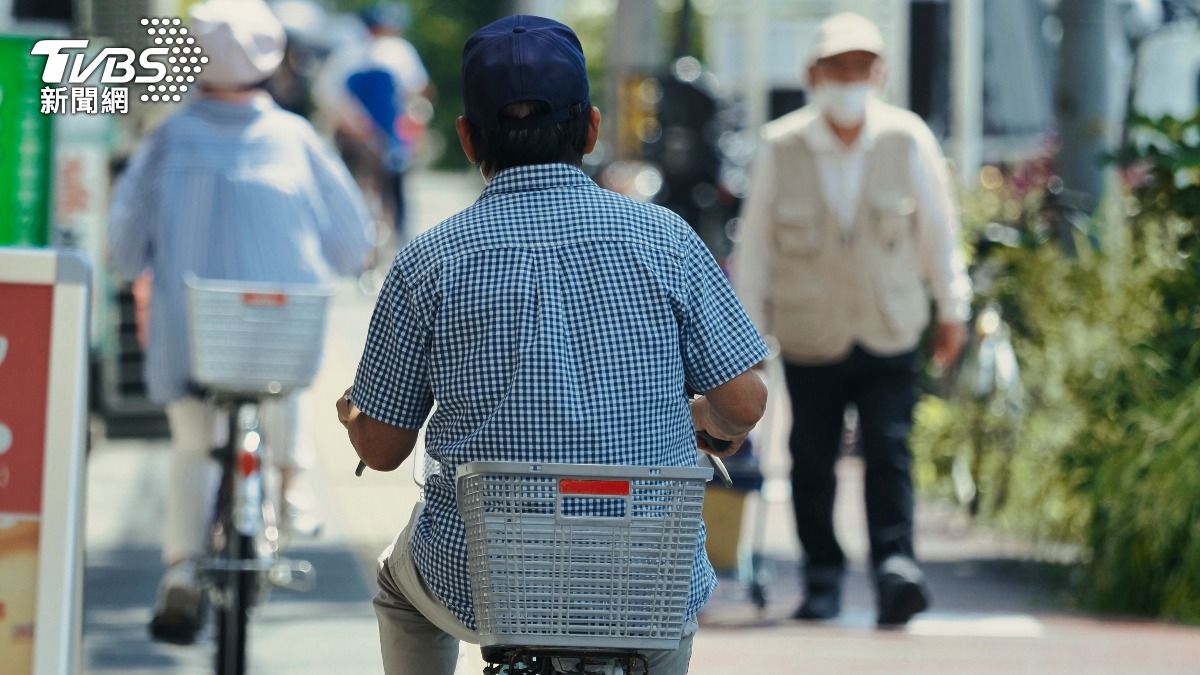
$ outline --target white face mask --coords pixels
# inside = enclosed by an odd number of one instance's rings
[[[858,125],[864,120],[868,103],[874,97],[874,86],[868,82],[848,84],[824,84],[813,87],[812,100],[832,121],[839,125],[848,127]]]

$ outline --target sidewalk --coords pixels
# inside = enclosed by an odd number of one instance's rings
[[[802,599],[798,549],[789,499],[786,401],[775,395],[782,387],[772,386],[773,401],[763,428],[770,434],[762,460],[767,479],[767,539],[765,551],[772,576],[766,612],[757,612],[739,581],[725,578],[703,614],[692,662],[691,673],[958,673],[1011,675],[1015,673],[1200,673],[1200,629],[1143,621],[1102,620],[1071,612],[1061,584],[1066,570],[1030,561],[1030,546],[974,527],[961,514],[943,505],[918,500],[916,547],[932,591],[933,608],[915,618],[904,631],[880,631],[874,627],[876,611],[865,561],[868,557],[861,460],[849,456],[840,462],[835,525],[850,562],[841,618],[827,624],[800,623],[789,618]]]
[[[87,564],[85,583],[85,673],[100,675],[135,673],[212,673],[211,637],[194,647],[178,647],[151,642],[146,630],[158,580],[163,571],[158,548],[159,507],[166,473],[167,445],[126,442],[97,444],[89,465]],[[328,519],[326,536],[316,543],[294,547],[288,556],[311,561],[317,570],[316,589],[306,594],[273,589],[263,609],[254,616],[250,631],[251,672],[269,674],[356,672],[377,672],[378,662],[375,620],[370,605],[371,587],[361,573],[357,558],[334,519]]]

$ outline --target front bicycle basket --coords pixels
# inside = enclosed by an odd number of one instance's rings
[[[652,650],[677,648],[681,636],[699,538],[705,484],[713,472],[702,468],[472,462],[458,468],[457,487],[459,509],[465,524],[472,597],[482,646],[498,645]]]
[[[191,352],[191,376],[195,383],[220,392],[256,395],[277,393],[307,386],[314,378],[319,366],[325,330],[326,307],[333,290],[323,285],[274,284],[207,280],[190,276],[185,280]]]

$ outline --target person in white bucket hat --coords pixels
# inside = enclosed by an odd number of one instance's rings
[[[197,78],[203,87],[237,89],[255,86],[269,78],[283,62],[286,37],[283,27],[266,4],[258,0],[209,0],[192,8],[189,24],[191,33],[208,59]]]
[[[113,195],[108,240],[113,269],[130,279],[151,271],[153,282],[145,377],[150,398],[165,405],[172,438],[162,554],[166,566],[150,628],[154,638],[184,645],[193,641],[202,624],[203,596],[196,584],[194,559],[203,553],[207,517],[211,512],[217,469],[210,457],[217,412],[190,385],[188,332],[182,279],[189,273],[202,278],[285,283],[324,283],[334,274],[355,275],[361,270],[369,249],[369,213],[349,173],[305,119],[280,109],[260,86],[281,63],[284,31],[264,3],[254,0],[210,0],[192,9],[189,33],[200,47],[199,74],[190,69],[175,86],[186,92],[183,106],[148,136],[130,159]],[[294,486],[304,453],[298,447],[310,436],[298,427],[307,416],[298,413],[301,403],[294,396],[262,410],[268,449],[281,472],[286,497],[284,526],[301,532],[313,529],[298,523]]]
[[[821,23],[811,47],[808,74],[810,105],[765,125],[732,263],[733,283],[757,328],[778,339],[794,416],[791,437],[793,502],[799,538],[804,552],[805,598],[794,617],[813,621],[838,616],[846,559],[834,533],[835,464],[840,450],[846,406],[856,406],[865,467],[864,490],[880,626],[900,626],[929,605],[930,596],[913,550],[913,496],[907,440],[915,399],[918,343],[928,323],[931,296],[937,309],[932,361],[944,367],[956,359],[964,342],[970,287],[958,242],[959,220],[939,146],[926,125],[913,113],[878,100],[885,73],[885,44],[878,28],[863,16],[843,12]]]

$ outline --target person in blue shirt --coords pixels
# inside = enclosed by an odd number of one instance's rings
[[[386,2],[369,6],[359,14],[367,32],[362,41],[349,44],[333,54],[316,81],[314,93],[317,101],[334,125],[334,137],[343,157],[362,186],[377,196],[383,209],[392,219],[392,250],[403,245],[408,238],[404,179],[411,165],[417,138],[432,109],[429,102],[434,98],[435,90],[416,48],[401,35],[409,24],[409,9],[403,4]]]
[[[579,167],[596,143],[602,116],[590,102],[584,55],[576,35],[566,25],[536,16],[512,16],[478,30],[465,43],[461,75],[466,114],[456,122],[463,151],[489,182],[476,203],[415,239],[398,254],[378,299],[354,384],[337,403],[338,414],[360,459],[375,470],[392,471],[412,453],[419,429],[427,423],[425,499],[380,562],[376,607],[386,673],[454,673],[459,639],[471,639],[476,625],[467,568],[464,526],[456,508],[456,468],[476,459],[623,465],[695,466],[700,430],[733,443],[734,452],[764,412],[766,389],[753,369],[769,352],[706,247],[686,222],[665,208],[636,202],[598,187]],[[649,668],[658,675],[686,674],[697,615],[716,583],[700,537],[691,581],[684,638],[677,651],[653,653]],[[689,404],[685,388],[705,394]]]
[[[369,251],[369,218],[365,204],[347,170],[302,117],[280,110],[260,87],[283,58],[283,29],[260,0],[210,0],[193,8],[189,28],[208,60],[192,79],[184,106],[153,131],[135,152],[115,188],[107,237],[114,271],[130,279],[149,271],[153,275],[149,338],[144,372],[150,398],[166,406],[172,441],[162,554],[168,569],[160,586],[151,632],[156,638],[179,643],[191,643],[200,625],[201,592],[196,587],[194,558],[203,553],[207,519],[212,511],[217,469],[208,453],[213,446],[214,408],[190,392],[189,343],[183,279],[190,273],[202,278],[289,283],[322,283],[334,276],[358,273]],[[268,448],[290,486],[297,477],[296,444],[302,437],[295,396],[263,412]]]

